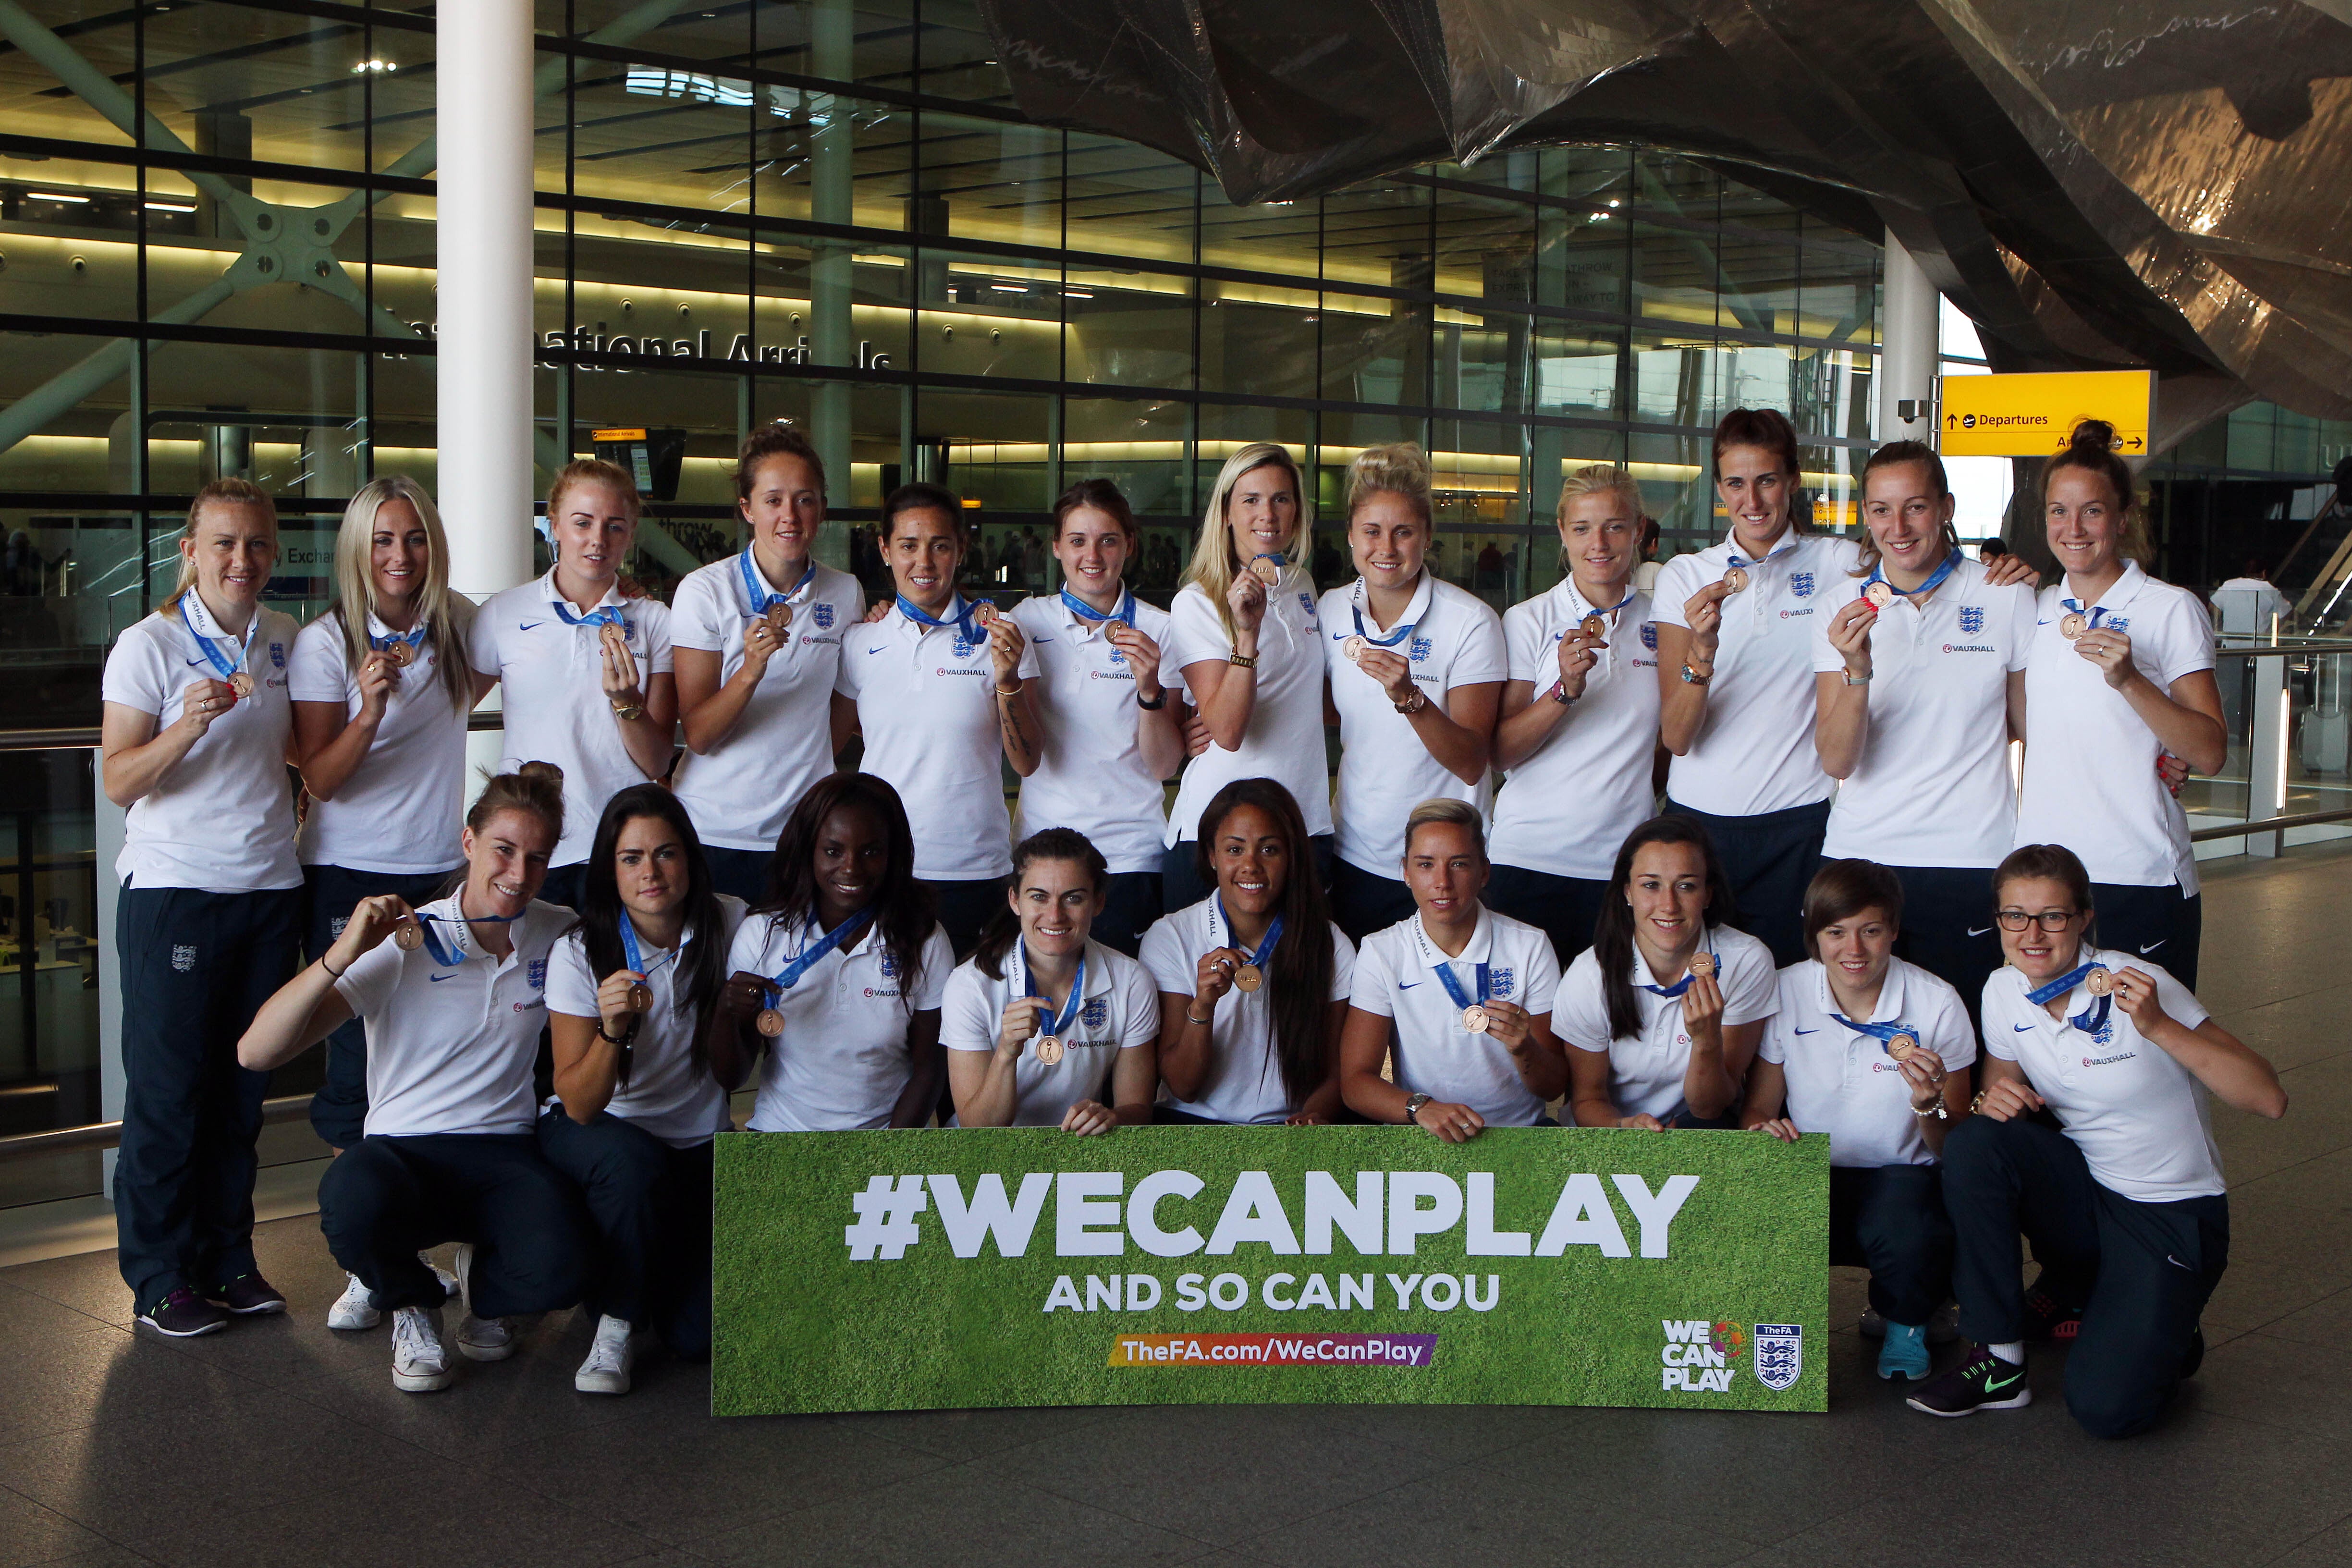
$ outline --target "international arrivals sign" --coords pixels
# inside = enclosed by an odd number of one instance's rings
[[[717,1415],[1032,1405],[1180,1403],[1443,1403],[1597,1405],[1817,1411],[1826,1409],[1828,1139],[1812,1135],[1791,1146],[1748,1132],[1490,1130],[1467,1145],[1446,1145],[1413,1129],[1164,1127],[1078,1139],[1052,1129],[721,1135],[717,1148],[714,1406]]]

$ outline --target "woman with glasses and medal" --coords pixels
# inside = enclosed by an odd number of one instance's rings
[[[2158,963],[2094,942],[2095,888],[2079,858],[2058,845],[2026,845],[2007,857],[1994,876],[1997,917],[2008,965],[1988,979],[1983,995],[1984,1083],[1971,1116],[1952,1129],[1943,1146],[1943,1196],[1957,1238],[1954,1286],[1966,1352],[1958,1364],[1911,1396],[1913,1408],[1947,1417],[2029,1405],[2025,1342],[2066,1337],[2065,1402],[2078,1423],[2095,1436],[2126,1437],[2150,1427],[2204,1356],[2200,1315],[2229,1261],[2229,1205],[2211,1121],[2211,1100],[2269,1119],[2283,1116],[2288,1100],[2273,1067],[2210,1018],[2191,992]],[[2027,1238],[2042,1272],[2029,1295],[2020,1269],[2019,1236]]]

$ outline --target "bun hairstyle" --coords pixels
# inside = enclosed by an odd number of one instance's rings
[[[2057,473],[2071,468],[2085,469],[2105,479],[2119,512],[2120,529],[2116,537],[2116,555],[2147,567],[2154,558],[2131,468],[2116,450],[2117,437],[2114,426],[2106,421],[2084,418],[2074,426],[2067,447],[2044,461],[2039,479],[2040,494],[2046,507],[2051,485]]]
[[[1013,849],[1013,868],[1007,881],[1008,889],[1017,890],[1026,867],[1038,860],[1064,860],[1084,867],[1098,897],[1106,890],[1108,874],[1106,859],[1081,831],[1066,827],[1053,827],[1031,835]],[[1003,958],[1020,938],[1020,920],[1009,906],[999,906],[983,931],[973,955],[979,970],[992,979],[1004,978]]]
[[[1617,855],[1609,892],[1603,899],[1594,929],[1593,953],[1601,970],[1612,1039],[1624,1038],[1639,1035],[1642,1022],[1631,973],[1636,951],[1629,889],[1635,855],[1650,844],[1687,844],[1699,848],[1710,896],[1703,921],[1709,931],[1722,926],[1738,927],[1736,901],[1727,875],[1706,826],[1695,818],[1670,815],[1653,818],[1632,830]]]
[[[1869,456],[1857,478],[1857,487],[1865,492],[1870,475],[1882,468],[1912,464],[1925,468],[1930,489],[1938,499],[1950,496],[1948,476],[1937,452],[1919,441],[1906,439],[1885,444]],[[1859,542],[1859,559],[1851,574],[1865,578],[1879,568],[1881,556],[1877,543],[1865,528]],[[1957,552],[1961,546],[1952,520],[1947,519],[1940,529],[1947,551]]]
[[[519,811],[540,817],[554,838],[562,838],[564,818],[563,772],[556,763],[530,760],[514,772],[488,777],[467,816],[466,826],[479,834],[500,811]]]
[[[268,516],[273,534],[278,527],[278,512],[271,493],[251,480],[233,476],[209,481],[192,498],[180,540],[193,542],[207,504],[256,507]],[[162,609],[166,616],[176,615],[179,599],[196,584],[198,573],[194,559],[183,554],[175,584]]]
[[[1102,512],[1118,524],[1131,549],[1139,542],[1139,531],[1129,503],[1114,481],[1105,478],[1087,478],[1072,484],[1056,501],[1053,509],[1054,533],[1057,539],[1070,513],[1086,508]]]
[[[1418,443],[1403,442],[1364,448],[1350,463],[1347,474],[1346,504],[1349,515],[1370,495],[1384,493],[1399,496],[1412,506],[1425,526],[1432,521],[1433,468],[1427,454]]]
[[[827,483],[824,462],[803,432],[796,426],[772,422],[752,431],[741,444],[734,474],[735,491],[739,500],[748,500],[755,485],[759,468],[766,461],[780,457],[794,458],[806,464],[814,477],[821,498],[826,494]]]
[[[1797,434],[1787,417],[1777,410],[1739,407],[1727,412],[1716,426],[1711,447],[1711,465],[1718,469],[1725,453],[1733,447],[1747,446],[1761,447],[1775,454],[1790,480],[1790,493],[1789,513],[1791,525],[1801,532],[1812,530],[1812,495],[1801,488],[1801,468]]]
[[[1256,807],[1274,822],[1284,845],[1283,888],[1278,908],[1285,928],[1272,957],[1272,973],[1267,976],[1276,1055],[1290,1106],[1297,1110],[1326,1080],[1332,1045],[1326,1023],[1335,957],[1327,900],[1315,869],[1310,839],[1296,800],[1284,785],[1270,778],[1254,777],[1231,781],[1215,795],[1201,816],[1194,858],[1202,880],[1213,889],[1218,887],[1213,851],[1227,817],[1243,807]]]

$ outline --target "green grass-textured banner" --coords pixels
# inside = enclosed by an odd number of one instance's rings
[[[1214,1129],[1166,1126],[1078,1139],[1051,1129],[721,1135],[717,1152],[714,1406],[719,1415],[982,1406],[1223,1402],[1563,1404],[1825,1410],[1828,1139],[1811,1135],[1794,1146],[1743,1132],[1493,1130],[1461,1146],[1399,1127]]]

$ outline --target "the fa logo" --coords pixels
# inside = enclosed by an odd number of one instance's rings
[[[1809,597],[1813,594],[1815,584],[1814,574],[1810,572],[1798,572],[1791,574],[1790,590],[1792,596],[1801,599]]]
[[[1658,647],[1658,636],[1654,623],[1644,622],[1641,627],[1640,637],[1644,649],[1654,653]]]
[[[1776,1392],[1785,1391],[1798,1381],[1802,1370],[1801,1325],[1758,1323],[1754,1327],[1752,1371],[1759,1383]]]
[[[977,645],[969,640],[960,630],[955,636],[952,646],[953,657],[959,659],[968,658],[974,650]]]
[[[1101,997],[1086,1001],[1081,1012],[1081,1024],[1088,1029],[1101,1028],[1108,1024],[1108,1003]]]
[[[1490,971],[1490,987],[1492,995],[1498,999],[1507,999],[1511,995],[1515,984],[1515,973],[1511,969],[1500,968]]]
[[[1985,616],[1982,607],[1975,605],[1965,605],[1960,608],[1958,616],[1960,631],[1965,635],[1979,635],[1984,630]]]
[[[530,960],[526,966],[526,975],[527,983],[532,989],[544,989],[547,964],[545,960]]]
[[[2129,621],[2125,617],[2108,617],[2105,624],[2106,627],[2120,632],[2128,630]]]
[[[175,944],[172,951],[172,966],[176,973],[191,973],[196,963],[197,949],[194,944]]]
[[[1411,641],[1410,658],[1412,662],[1426,662],[1431,656],[1433,645],[1431,639],[1415,636]]]
[[[286,668],[286,660],[282,645],[274,641],[268,647],[273,668],[282,670]]]
[[[1301,592],[1297,596],[1303,611],[1312,617],[1315,612],[1315,607],[1313,598],[1308,593]]]
[[[879,963],[880,973],[884,978],[895,978],[898,972],[898,963],[895,953],[886,951],[880,956]]]
[[[835,608],[830,603],[820,603],[814,606],[814,623],[819,629],[828,629],[835,625]]]

